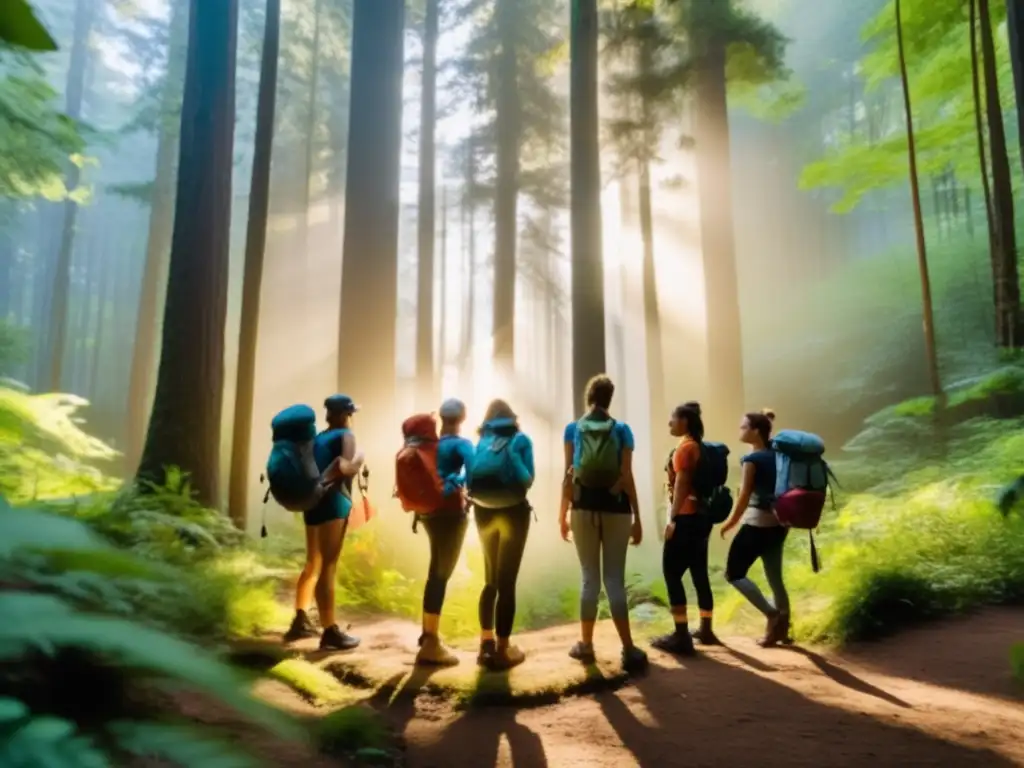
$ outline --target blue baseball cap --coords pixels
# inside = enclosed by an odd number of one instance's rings
[[[352,414],[360,410],[351,397],[343,394],[336,394],[327,398],[324,402],[324,406],[327,411],[331,413],[344,414]]]

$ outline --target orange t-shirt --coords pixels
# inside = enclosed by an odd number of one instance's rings
[[[670,504],[674,499],[676,476],[681,472],[685,472],[687,477],[691,479],[700,456],[700,448],[698,443],[689,437],[684,437],[673,452],[669,477],[669,494]],[[692,483],[684,481],[682,489],[684,496],[680,509],[680,515],[687,515],[697,513],[697,501],[691,497],[692,489]]]

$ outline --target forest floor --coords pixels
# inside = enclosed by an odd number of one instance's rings
[[[702,650],[696,658],[679,660],[652,650],[649,672],[629,679],[619,672],[616,640],[610,624],[598,626],[598,664],[586,670],[565,655],[577,634],[573,625],[518,635],[515,641],[528,653],[527,663],[508,674],[480,673],[475,664],[475,647],[460,646],[461,666],[429,673],[411,666],[418,629],[408,622],[390,619],[361,623],[352,629],[364,642],[356,652],[324,656],[310,647],[298,648],[305,660],[287,661],[276,679],[258,683],[258,694],[293,713],[316,719],[346,703],[375,711],[396,737],[388,762],[415,768],[589,766],[741,766],[986,765],[1024,765],[1024,692],[1010,677],[1010,645],[1024,639],[1024,609],[990,609],[969,617],[909,630],[892,639],[833,652],[796,647],[765,650],[748,638],[727,638],[725,647]],[[291,753],[280,756],[265,750],[275,765],[339,765]],[[384,755],[369,749],[370,763]]]

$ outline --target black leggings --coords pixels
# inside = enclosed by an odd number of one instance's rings
[[[685,573],[689,570],[697,593],[699,610],[708,612],[712,611],[714,602],[708,571],[708,552],[711,527],[706,517],[698,514],[680,516],[675,518],[676,527],[672,538],[664,542],[663,555],[663,571],[670,604],[674,608],[687,606],[687,599],[682,580]]]
[[[426,531],[430,545],[430,561],[423,599],[423,613],[433,615],[440,614],[444,602],[447,584],[453,573],[459,558],[468,526],[468,518],[463,512],[440,512],[433,515],[420,517],[419,523]]]
[[[499,510],[475,507],[474,512],[483,551],[485,568],[485,583],[479,602],[479,619],[482,631],[494,630],[497,638],[506,639],[511,636],[516,607],[516,585],[530,525],[530,508],[527,503]]]

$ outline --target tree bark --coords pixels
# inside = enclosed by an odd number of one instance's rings
[[[730,143],[726,93],[726,51],[722,40],[712,35],[705,43],[705,47],[697,62],[695,74],[696,111],[694,129],[696,143],[701,237],[703,256],[707,326],[708,379],[710,398],[706,421],[710,433],[727,430],[744,408],[744,369],[741,320],[738,293],[731,181]],[[727,0],[707,0],[707,3],[725,4]]]
[[[305,128],[305,153],[301,195],[302,206],[300,225],[297,230],[299,238],[297,253],[302,269],[307,269],[310,262],[309,253],[309,213],[312,200],[312,192],[311,188],[313,173],[317,111],[317,100],[319,85],[319,61],[322,15],[322,0],[316,0],[313,11],[314,19],[314,29],[311,47],[311,67],[309,88],[307,98],[307,120]]]
[[[339,335],[338,384],[363,407],[361,436],[368,455],[389,450],[395,427],[396,341],[399,210],[405,0],[354,0],[351,98],[341,307]]]
[[[161,324],[161,307],[166,297],[166,278],[175,219],[176,172],[179,160],[180,120],[168,119],[180,103],[185,75],[189,29],[189,4],[175,1],[172,5],[169,36],[168,69],[161,101],[156,163],[150,206],[150,216],[143,271],[134,330],[129,378],[124,458],[126,471],[132,472],[138,467],[147,430],[153,393],[153,377],[158,356],[158,335]]]
[[[224,338],[227,301],[235,112],[235,79],[238,11],[237,0],[192,0],[188,56],[181,120],[180,163],[161,353],[153,409],[138,475],[139,479],[161,484],[169,467],[177,467],[188,474],[198,502],[212,507],[218,505],[221,425],[224,383]]]
[[[587,380],[606,370],[606,344],[602,232],[598,91],[598,0],[574,0],[571,33],[570,109],[571,113],[571,261],[573,393],[574,408],[582,407]]]
[[[996,56],[989,10],[989,0],[978,0],[978,18],[981,34],[981,48],[992,166],[993,211],[996,231],[996,312],[999,347],[1014,348],[1022,345],[1020,300],[1013,192],[999,92]]]
[[[1006,0],[1007,26],[1007,31],[1016,98],[1018,137],[1022,165],[1024,165],[1024,57],[1024,11],[1024,0]]]
[[[416,344],[417,397],[422,407],[427,407],[435,401],[434,350],[434,271],[436,192],[436,126],[437,48],[439,32],[439,0],[427,0],[423,37],[423,64],[421,84],[418,211],[417,225],[418,233],[417,335]]]
[[[78,204],[69,197],[63,204],[59,245],[53,276],[48,352],[49,358],[46,381],[47,389],[52,392],[60,391],[63,384],[63,364],[67,333],[70,287],[70,274],[78,210]],[[97,0],[78,0],[75,8],[74,37],[71,50],[66,87],[66,115],[73,119],[81,119],[89,50],[89,39],[98,10]],[[69,163],[64,181],[69,192],[77,187],[80,179],[80,167],[74,163]]]
[[[229,489],[229,515],[236,526],[243,531],[247,530],[249,474],[261,292],[266,243],[280,39],[281,0],[267,0],[264,36],[258,97],[254,155],[250,190],[238,351]]]
[[[930,279],[920,195],[912,107],[908,80],[903,37],[901,0],[895,0],[896,27],[900,73],[903,92],[908,148],[908,161],[915,229],[916,246],[922,293],[923,321],[929,378],[933,395],[942,401],[944,397],[939,371],[935,333]]]
[[[518,85],[518,51],[516,30],[518,9],[514,0],[496,0],[497,25],[501,48],[496,71],[497,115],[497,150],[496,167],[497,173],[494,208],[495,238],[493,301],[493,362],[509,375],[514,369],[516,277],[517,273],[518,203],[520,160],[519,156],[522,138],[522,108]]]

